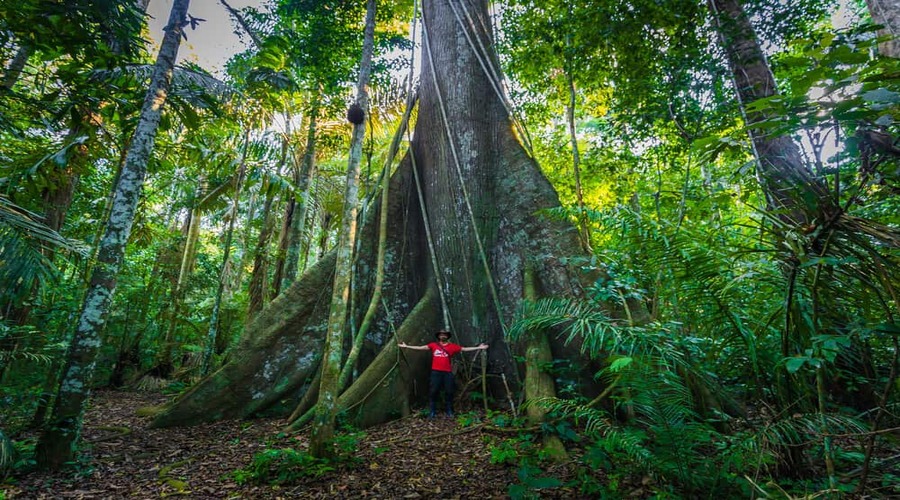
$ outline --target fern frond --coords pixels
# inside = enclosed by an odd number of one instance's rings
[[[823,436],[823,431],[829,434],[864,434],[868,429],[866,424],[854,418],[837,414],[827,414],[823,415],[812,413],[795,415],[789,418],[783,418],[759,430],[755,435],[760,448],[765,448],[769,445],[798,445],[813,441],[819,441]]]

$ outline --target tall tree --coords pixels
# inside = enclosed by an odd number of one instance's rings
[[[424,31],[421,97],[413,140],[391,181],[391,200],[387,206],[376,205],[361,222],[354,287],[364,298],[373,291],[378,245],[378,211],[388,209],[389,221],[385,262],[384,311],[380,311],[368,340],[380,348],[375,359],[363,366],[360,377],[337,399],[337,409],[354,408],[351,417],[364,426],[403,414],[418,396],[410,378],[424,375],[424,367],[409,366],[397,371],[397,340],[419,344],[443,323],[442,301],[453,333],[463,343],[490,341],[489,370],[517,381],[515,361],[504,337],[504,324],[510,320],[523,295],[525,262],[534,261],[535,284],[540,294],[576,297],[597,277],[564,257],[582,254],[577,230],[567,222],[543,217],[541,210],[560,206],[556,193],[517,139],[495,78],[499,73],[486,1],[430,0],[423,4]],[[309,270],[248,325],[232,362],[196,385],[155,420],[155,426],[174,425],[212,419],[251,415],[302,389],[313,374],[324,344],[328,310],[320,305],[329,292],[336,259],[333,251]],[[553,356],[581,359],[579,340],[569,345],[551,338]],[[491,390],[503,395],[502,384],[491,382]],[[359,319],[365,311],[354,309],[349,313]],[[393,335],[391,322],[400,321]]]
[[[250,139],[250,133],[249,124],[245,124],[243,143],[243,149],[237,171],[234,175],[233,185],[234,193],[228,222],[224,237],[223,250],[223,259],[220,268],[217,290],[213,300],[213,306],[202,361],[201,374],[206,375],[211,367],[211,362],[219,330],[219,319],[221,306],[230,267],[230,255],[235,226],[238,216],[240,197],[247,169],[247,155]]]
[[[360,165],[366,128],[366,116],[369,110],[368,86],[374,47],[376,0],[367,0],[362,56],[360,63],[356,100],[348,112],[348,119],[353,125],[347,171],[342,224],[336,258],[335,273],[324,353],[322,358],[321,379],[309,451],[315,457],[325,457],[333,455],[333,439],[339,391],[339,385],[346,319],[349,311],[350,284],[353,264],[353,251],[356,244]]]
[[[288,233],[288,242],[286,254],[286,266],[280,289],[285,290],[297,278],[302,239],[311,201],[310,194],[311,181],[315,171],[317,116],[319,112],[320,103],[319,88],[313,91],[308,112],[308,125],[306,145],[302,164],[296,179],[296,186],[299,193],[299,199],[293,199],[293,210]]]
[[[100,336],[115,289],[117,276],[132,227],[136,208],[164,106],[171,83],[177,53],[187,20],[188,0],[175,0],[173,5],[138,123],[126,154],[124,164],[116,186],[112,206],[88,288],[69,348],[49,426],[41,436],[36,452],[39,465],[48,468],[58,468],[74,459],[80,433],[85,404],[89,395],[96,356],[100,347]]]
[[[769,203],[770,208],[782,211],[787,222],[799,226],[810,222],[809,213],[820,214],[826,217],[833,215],[835,207],[831,203],[831,197],[826,186],[814,176],[804,162],[799,146],[789,135],[774,132],[765,127],[765,123],[771,116],[764,108],[751,106],[757,101],[777,95],[777,88],[774,77],[748,16],[740,0],[709,0],[709,4],[734,80],[734,84],[756,159],[757,176]]]

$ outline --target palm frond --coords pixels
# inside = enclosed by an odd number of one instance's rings
[[[794,415],[787,418],[783,418],[763,427],[754,435],[759,447],[763,448],[786,445],[800,445],[821,440],[825,431],[829,434],[864,434],[868,428],[866,424],[852,417],[836,414],[824,414],[810,413]]]
[[[65,238],[40,222],[41,217],[18,206],[0,195],[0,281],[3,285],[0,289],[0,295],[15,296],[30,292],[30,284],[36,280],[42,282],[52,278],[55,268],[43,252],[48,249],[68,251],[85,257],[89,250],[85,245],[77,241]]]
[[[241,93],[233,87],[209,74],[196,65],[179,65],[174,71],[170,96],[178,98],[194,106],[208,110],[218,103],[227,102],[239,97]],[[97,70],[91,71],[91,78],[96,81],[121,85],[126,82],[133,84],[148,81],[153,71],[153,65],[147,64],[134,64],[112,69]]]

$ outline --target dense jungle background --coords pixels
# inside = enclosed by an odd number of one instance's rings
[[[893,0],[262,0],[232,5],[225,0],[1,0],[0,19],[0,498],[234,497],[791,498],[900,498],[900,323],[900,67],[900,3]],[[427,419],[428,356],[396,345],[425,344],[443,327],[462,345],[491,347],[456,357],[456,416]],[[236,33],[246,46],[219,69],[184,59],[184,51],[203,30]],[[227,12],[228,25],[212,23],[193,14],[200,1]],[[147,14],[161,2],[167,21]]]

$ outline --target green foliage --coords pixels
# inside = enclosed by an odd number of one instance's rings
[[[539,494],[540,490],[556,488],[564,484],[560,480],[551,476],[543,475],[541,469],[526,465],[521,465],[517,472],[519,483],[511,484],[508,488],[509,497],[513,499],[539,498]]]
[[[11,440],[3,434],[2,430],[0,430],[0,485],[11,477],[23,474],[33,470],[35,466],[34,451],[36,444],[36,439],[25,439],[14,441]]]
[[[489,449],[491,454],[491,463],[496,464],[508,464],[512,465],[517,464],[519,460],[527,451],[531,447],[534,437],[532,434],[522,433],[513,438],[500,440],[489,445]]]
[[[320,478],[339,470],[357,464],[357,459],[354,455],[364,434],[351,432],[336,435],[334,440],[336,455],[332,458],[315,458],[306,451],[301,451],[291,448],[267,449],[254,455],[251,465],[233,472],[232,477],[240,484],[251,482],[258,484],[281,485],[294,483],[304,478]]]
[[[5,473],[12,468],[17,457],[17,453],[13,443],[3,432],[0,428],[0,473]]]
[[[234,472],[233,476],[240,485],[251,481],[260,484],[280,485],[295,482],[301,478],[308,477],[318,478],[334,471],[336,467],[328,460],[314,457],[305,452],[287,448],[283,449],[268,449],[256,454],[248,467]]]

